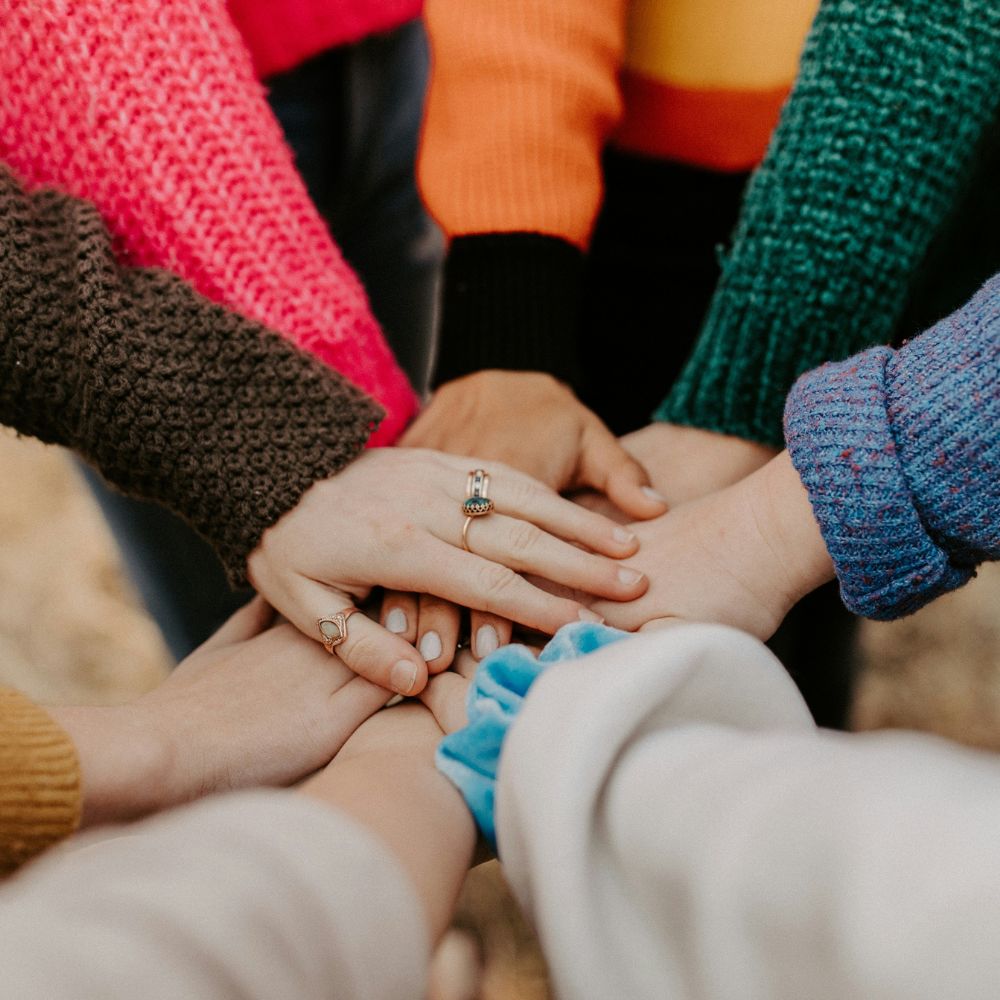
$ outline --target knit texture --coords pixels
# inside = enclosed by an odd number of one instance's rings
[[[886,347],[875,348],[847,361],[827,365],[799,379],[788,400],[785,417],[788,449],[805,485],[839,578],[845,604],[854,612],[881,620],[904,615],[968,581],[980,561],[1000,558],[1000,300],[1000,275],[996,276],[963,308],[896,352]]]
[[[68,836],[77,828],[81,817],[82,799],[79,765],[74,747],[67,734],[40,708],[15,690],[0,687],[0,876],[7,874],[51,845]]]
[[[338,471],[361,451],[381,411],[343,378],[262,327],[203,300],[176,278],[163,272],[121,269],[114,260],[108,234],[94,208],[49,190],[26,196],[6,169],[0,170],[0,421],[36,437],[73,448],[95,465],[112,484],[133,496],[159,501],[184,517],[216,548],[234,586],[245,584],[245,562],[264,530],[294,505],[311,484]]]
[[[71,5],[20,0],[0,0],[3,40],[0,50],[0,155],[29,185],[53,184],[98,206],[113,234],[121,261],[134,265],[161,266],[188,280],[199,292],[269,326],[331,365],[382,404],[387,414],[374,443],[391,443],[415,411],[416,397],[382,337],[359,282],[340,255],[298,175],[280,129],[267,106],[248,53],[221,0],[77,0]]]
[[[723,262],[723,275],[691,360],[656,417],[779,445],[783,400],[798,374],[826,360],[842,358],[867,345],[887,340],[903,307],[911,275],[957,197],[974,160],[977,145],[1000,102],[1000,7],[992,0],[824,0],[803,55],[799,78],[768,153],[749,190],[731,250]]]
[[[578,389],[580,384],[579,325],[585,257],[579,249],[561,238],[532,233],[499,233],[458,237],[451,241],[443,281],[435,381],[436,385],[482,369],[532,370],[546,372]]]
[[[252,57],[255,69],[261,77],[293,68],[302,62],[335,46],[356,42],[370,34],[389,30],[417,17],[422,7],[422,0],[291,0],[226,0],[229,13],[243,36]]]
[[[444,737],[436,753],[436,766],[460,791],[484,836],[495,848],[496,836],[494,809],[497,771],[508,730],[515,720],[531,687],[540,674],[551,664],[584,655],[629,636],[626,632],[593,623],[572,623],[561,628],[538,655],[524,645],[508,645],[487,656],[478,667],[466,697],[468,722],[465,727]]]

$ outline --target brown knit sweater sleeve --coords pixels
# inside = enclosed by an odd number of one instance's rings
[[[346,380],[264,328],[204,300],[176,278],[163,272],[118,267],[106,229],[93,207],[50,190],[27,195],[6,169],[0,166],[0,421],[39,439],[71,447],[98,468],[109,482],[129,495],[159,501],[186,519],[218,551],[234,586],[245,584],[245,561],[263,532],[296,503],[311,483],[335,473],[359,454],[382,413],[378,406]]]
[[[74,747],[67,734],[40,708],[15,690],[0,687],[0,876],[7,874],[54,843],[70,835],[79,825],[82,803],[79,765]]]

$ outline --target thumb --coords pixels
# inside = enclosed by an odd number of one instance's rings
[[[200,650],[213,649],[246,641],[261,633],[272,624],[274,616],[274,610],[261,595],[256,595],[253,599],[237,611],[208,639],[201,645]]]
[[[586,432],[581,450],[578,485],[591,487],[605,494],[613,504],[629,517],[638,520],[650,519],[667,512],[667,501],[649,485],[649,477],[643,466],[632,457],[608,429],[599,423]]]

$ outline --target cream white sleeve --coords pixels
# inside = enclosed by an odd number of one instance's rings
[[[423,912],[403,870],[383,846],[352,819],[289,792],[254,792],[216,798],[136,825],[40,862],[0,889],[0,995],[19,1000],[352,1000],[413,1000],[423,994],[429,943]]]
[[[508,738],[501,764],[497,808],[499,850],[515,892],[536,922],[560,997],[692,1000],[957,1000],[996,999],[1000,974],[1000,765],[997,758],[915,734],[846,735],[817,730],[781,665],[754,639],[721,627],[688,625],[624,641],[553,669],[538,681]]]

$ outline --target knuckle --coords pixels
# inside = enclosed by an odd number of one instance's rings
[[[503,598],[515,587],[518,579],[517,574],[510,568],[501,564],[489,563],[480,571],[479,580],[480,591],[489,601],[495,601]]]
[[[349,667],[356,672],[365,669],[378,666],[382,659],[388,659],[384,654],[383,645],[377,634],[365,632],[345,642],[340,648],[342,654]]]
[[[523,555],[537,547],[542,537],[542,533],[534,524],[524,521],[518,521],[510,527],[508,538],[508,545],[514,553]]]

